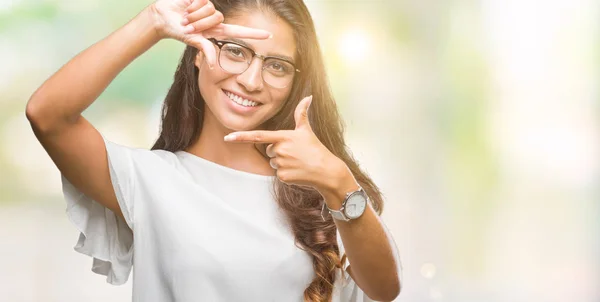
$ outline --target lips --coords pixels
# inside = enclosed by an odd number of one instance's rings
[[[251,101],[259,104],[256,105],[263,105],[261,104],[263,103],[256,99],[240,93],[222,89],[226,95],[230,96],[232,94],[241,101],[248,100],[246,101]]]

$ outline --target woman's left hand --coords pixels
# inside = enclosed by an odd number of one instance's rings
[[[273,131],[261,130],[233,132],[225,137],[225,141],[243,143],[268,143],[266,152],[270,159],[271,166],[277,170],[277,177],[284,183],[313,187],[320,192],[334,188],[339,180],[349,171],[344,162],[329,151],[319,140],[312,130],[308,118],[308,110],[312,99],[312,95],[301,100],[295,111],[294,115],[296,126],[294,130],[283,130]]]

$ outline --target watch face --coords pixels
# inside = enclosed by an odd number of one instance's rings
[[[347,217],[352,219],[360,217],[364,211],[367,203],[366,196],[360,192],[356,192],[351,195],[348,199],[345,206],[345,213]]]

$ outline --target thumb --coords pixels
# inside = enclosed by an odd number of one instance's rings
[[[200,50],[203,54],[206,62],[207,63],[209,68],[213,69],[216,62],[216,51],[213,44],[208,40],[204,38],[195,39],[200,45]]]
[[[297,106],[294,114],[294,118],[296,123],[296,129],[298,129],[304,127],[309,127],[310,129],[310,124],[308,118],[308,113],[309,107],[312,101],[312,95],[301,100]]]

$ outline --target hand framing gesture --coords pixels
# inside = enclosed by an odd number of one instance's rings
[[[336,180],[341,171],[347,170],[345,163],[328,150],[319,140],[313,131],[309,123],[308,114],[309,107],[312,100],[312,95],[301,100],[295,111],[294,116],[296,124],[295,130],[287,130],[271,131],[261,130],[233,132],[225,137],[225,141],[241,143],[264,143],[268,144],[266,152],[270,159],[271,166],[277,170],[277,177],[284,183],[309,186],[319,190],[329,187],[332,181]]]
[[[203,52],[210,67],[214,66],[216,62],[216,51],[214,46],[207,38],[223,35],[231,37],[257,39],[264,39],[269,38],[271,34],[267,31],[263,30],[228,24],[223,24],[224,17],[222,13],[216,10],[212,2],[207,0],[158,0],[150,6],[150,10],[157,29],[158,33],[161,38],[170,38],[178,40],[188,45],[195,47]]]

